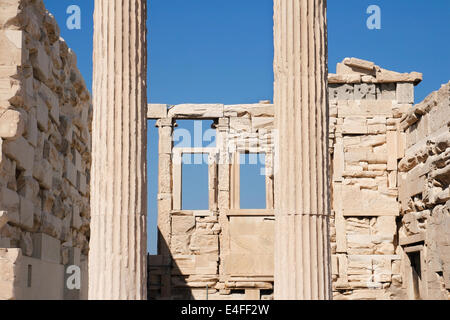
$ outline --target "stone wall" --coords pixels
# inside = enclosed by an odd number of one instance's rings
[[[400,270],[401,258],[397,244],[397,227],[396,220],[399,215],[397,179],[397,160],[403,156],[404,144],[404,136],[400,130],[399,123],[403,114],[412,107],[414,100],[414,85],[421,81],[421,75],[416,73],[401,74],[383,69],[370,62],[352,58],[348,58],[337,65],[337,74],[329,75],[330,115],[330,143],[333,162],[332,169],[332,214],[331,231],[334,299],[392,299],[389,288],[401,282]]]
[[[401,218],[399,226],[399,242],[401,246],[404,264],[402,269],[403,279],[403,286],[409,299],[450,299],[450,190],[449,186],[450,178],[450,82],[431,94],[422,102],[409,109],[407,113],[402,117],[401,128],[405,133],[406,149],[405,154],[399,163],[399,200],[401,208]]]
[[[273,119],[273,106],[268,101],[257,104],[241,105],[222,105],[218,104],[202,105],[185,104],[169,107],[165,105],[149,105],[148,119],[156,119],[159,130],[159,165],[158,228],[159,232],[158,255],[149,257],[149,298],[154,299],[207,299],[263,299],[271,298],[273,290],[273,236],[274,232],[273,201],[273,156],[274,152]],[[182,210],[182,154],[207,154],[209,173],[209,210]],[[239,155],[243,153],[265,154],[264,163],[266,178],[266,210],[244,210],[240,208],[240,170]],[[214,120],[213,126],[216,132],[216,145],[211,148],[184,148],[174,147],[173,136],[177,120]]]
[[[91,145],[90,126],[92,109],[90,95],[78,69],[76,56],[59,35],[59,29],[53,16],[45,10],[42,0],[2,0],[0,4],[0,220],[0,299],[69,299],[86,298],[87,264],[89,233],[89,186]],[[73,265],[80,267],[82,271],[82,290],[68,290],[64,283],[67,267]]]
[[[448,203],[449,198],[448,177],[448,148],[450,144],[448,124],[448,84],[414,108],[414,88],[422,79],[422,74],[414,72],[403,74],[383,69],[371,62],[348,57],[337,66],[337,74],[329,74],[330,122],[330,141],[332,188],[331,238],[333,290],[334,299],[418,299],[414,294],[410,251],[420,248],[424,260],[422,274],[427,276],[428,286],[420,285],[427,290],[428,296],[422,294],[421,298],[446,299],[448,284]],[[210,299],[271,299],[273,290],[273,170],[277,170],[276,151],[278,133],[273,127],[273,105],[256,104],[234,106],[212,105],[180,105],[169,108],[165,105],[150,105],[148,119],[158,119],[160,139],[159,196],[158,226],[160,234],[158,256],[150,256],[150,297],[154,299],[173,299],[182,298],[205,299],[207,286]],[[210,166],[210,211],[181,211],[181,168],[174,163],[183,151],[173,147],[172,135],[177,119],[214,119],[218,145],[211,150],[186,150],[186,152],[208,152],[214,160]],[[266,210],[240,210],[239,205],[239,173],[235,155],[243,151],[263,152],[268,149],[266,185],[267,189]],[[265,129],[271,132],[269,141],[264,135]],[[224,157],[232,162],[223,162]]]
[[[337,65],[337,74],[330,75],[330,141],[333,157],[333,218],[332,222],[333,286],[335,299],[448,299],[449,279],[449,184],[449,151],[450,144],[449,121],[449,83],[414,107],[414,86],[422,79],[419,73],[401,74],[385,70],[367,61],[351,58]]]

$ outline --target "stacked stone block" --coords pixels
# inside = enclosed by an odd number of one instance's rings
[[[333,215],[331,228],[333,292],[334,299],[388,299],[392,296],[388,288],[401,282],[400,269],[401,257],[396,239],[397,229],[396,219],[399,215],[397,173],[397,162],[403,155],[405,137],[400,128],[400,121],[403,114],[413,106],[414,87],[421,79],[421,75],[416,73],[400,74],[380,68],[371,62],[353,58],[348,58],[337,65],[337,74],[329,74],[330,118],[330,144],[333,161],[332,170],[332,211]]]
[[[16,299],[30,297],[37,292],[44,291],[40,298],[80,298],[80,292],[73,293],[63,289],[63,266],[76,264],[83,269],[87,266],[87,258],[89,247],[89,188],[91,141],[90,126],[92,108],[89,93],[78,69],[76,56],[59,35],[59,28],[53,16],[45,10],[42,0],[8,0],[1,3],[2,12],[0,18],[0,219],[0,289],[5,282],[12,290],[0,291],[1,298]],[[30,273],[34,281],[25,285],[18,275],[23,265],[26,260],[32,269]],[[59,292],[43,290],[46,282],[36,282],[40,277],[54,282]],[[45,272],[44,263],[59,270],[53,274]]]

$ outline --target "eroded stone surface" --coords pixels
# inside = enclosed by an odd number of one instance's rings
[[[410,109],[402,118],[401,127],[405,130],[406,147],[405,156],[399,161],[399,199],[401,210],[401,222],[399,226],[399,235],[401,247],[406,266],[403,271],[402,276],[403,285],[409,290],[408,298],[435,299],[450,299],[450,284],[449,280],[450,268],[450,212],[450,90],[450,83],[444,85],[437,91],[432,93],[422,102]],[[417,254],[422,260],[421,271],[423,276],[418,281],[419,288],[415,288],[415,282],[411,275],[411,254]],[[410,246],[416,246],[417,250],[408,252]],[[418,296],[411,295],[414,291],[418,292]]]
[[[46,11],[42,1],[7,0],[1,2],[0,26],[0,241],[0,299],[50,299],[87,298],[87,257],[89,250],[89,188],[85,188],[90,175],[91,143],[90,125],[92,109],[89,93],[77,68],[75,55],[59,35],[59,30],[53,16]],[[64,290],[64,271],[69,262],[63,259],[65,250],[78,250],[80,257],[75,264],[82,269],[83,289],[70,292]],[[73,223],[72,215],[74,206],[78,208],[78,223]],[[32,281],[28,283],[28,273],[31,273]]]
[[[416,85],[422,81],[423,75],[417,72],[405,73],[400,73],[384,69],[376,65],[372,62],[356,58],[345,58],[342,63],[338,63],[337,68],[337,74],[328,74],[328,80],[330,84],[368,84],[380,84],[403,83]]]

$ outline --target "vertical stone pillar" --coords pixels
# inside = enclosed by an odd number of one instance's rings
[[[329,239],[328,225],[329,221],[328,142],[327,53],[326,0],[274,0],[274,42],[275,46],[274,69],[275,82],[274,89],[275,116],[279,137],[277,161],[278,166],[275,176],[276,191],[275,196],[276,226],[275,255],[275,299],[331,299]]]
[[[163,273],[161,275],[161,297],[164,299],[170,299],[171,295],[171,273],[172,259],[170,250],[171,242],[171,235],[173,200],[174,191],[172,181],[172,173],[173,162],[172,155],[173,141],[172,136],[174,128],[174,124],[172,118],[162,118],[157,121],[157,125],[159,134],[158,189],[158,255],[162,256]],[[181,193],[181,185],[179,189]]]
[[[146,189],[146,72],[146,0],[95,0],[94,27],[94,70],[93,81],[94,115],[92,132],[93,140],[91,192],[91,232],[89,262],[89,299],[127,299],[131,300],[146,299],[147,294],[146,203],[147,194]]]
[[[222,230],[219,235],[220,257],[220,261],[225,261],[230,253],[229,245],[230,241],[229,237],[230,233],[229,226],[229,218],[226,213],[230,210],[230,172],[231,166],[229,138],[230,132],[230,123],[229,118],[219,118],[217,126],[217,137],[218,163],[219,161],[218,170],[218,205],[219,215],[218,219]],[[224,263],[219,263],[219,282],[223,284],[227,281],[227,278]]]
[[[158,251],[158,255],[170,256],[171,217],[172,205],[172,154],[172,142],[173,124],[171,118],[162,118],[157,121],[156,125],[158,128],[159,136],[158,187],[158,228],[159,232]]]

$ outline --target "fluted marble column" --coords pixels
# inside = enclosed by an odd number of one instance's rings
[[[276,226],[275,247],[275,298],[292,300],[331,299],[329,236],[328,226],[329,220],[328,154],[327,149],[328,137],[327,50],[326,0],[274,0],[274,42],[275,46],[274,69],[275,80],[274,89],[275,116],[279,137],[277,155],[278,166],[275,173],[276,192],[275,197]]]
[[[146,93],[146,0],[95,0],[94,27],[93,121],[92,128],[93,146],[91,178],[91,232],[89,262],[89,299],[115,299],[133,300],[146,299],[147,293],[146,207],[146,109],[147,104]]]

